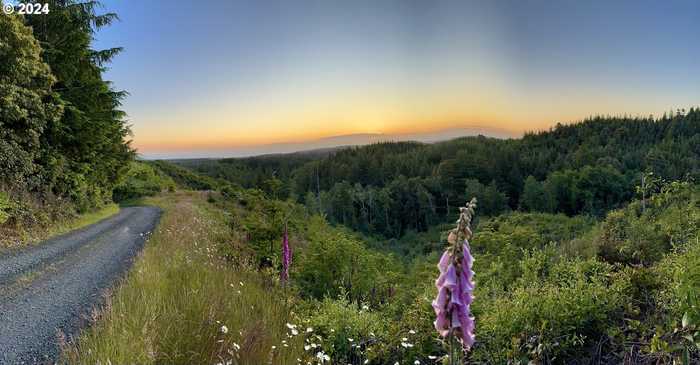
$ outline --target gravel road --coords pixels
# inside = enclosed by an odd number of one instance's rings
[[[153,207],[130,207],[123,209],[116,215],[87,227],[47,241],[42,244],[0,255],[0,364],[37,364],[52,363],[58,353],[58,334],[63,333],[67,337],[76,334],[93,308],[102,302],[102,293],[112,285],[129,267],[134,257],[142,247],[148,235],[155,227],[162,211]]]

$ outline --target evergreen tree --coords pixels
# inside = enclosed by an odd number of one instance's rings
[[[57,194],[70,196],[77,204],[80,209],[87,209],[111,198],[112,188],[135,155],[126,139],[130,132],[125,119],[125,113],[119,109],[122,99],[126,96],[126,92],[113,90],[110,83],[102,78],[105,66],[122,49],[93,50],[91,45],[95,32],[118,18],[115,13],[97,14],[96,10],[99,5],[98,1],[50,0],[49,4],[50,14],[28,15],[25,22],[34,29],[34,35],[40,42],[44,50],[43,57],[57,80],[54,89],[65,103],[64,113],[59,120],[47,120],[46,128],[41,135],[42,151],[41,161],[50,186]]]
[[[537,181],[532,175],[527,177],[524,183],[523,191],[520,198],[520,208],[525,211],[550,212],[552,209],[551,197],[546,192],[542,183]]]
[[[47,124],[53,123],[61,117],[63,105],[52,90],[55,79],[48,66],[42,61],[39,43],[33,36],[31,28],[24,25],[18,15],[2,15],[0,19],[0,172],[0,184],[13,189],[22,186],[32,189],[39,189],[43,183],[41,167],[37,164],[41,153],[41,138],[47,128]]]

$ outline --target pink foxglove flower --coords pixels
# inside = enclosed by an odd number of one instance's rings
[[[473,300],[474,283],[473,278],[473,258],[470,253],[470,248],[468,240],[472,234],[470,226],[476,204],[476,199],[472,199],[465,207],[460,208],[460,217],[457,223],[457,227],[451,231],[448,237],[449,246],[443,254],[438,265],[440,274],[436,282],[438,293],[432,304],[437,317],[434,323],[436,329],[443,338],[453,335],[460,339],[465,350],[471,349],[475,340],[475,321],[470,312],[470,306]]]
[[[287,225],[285,223],[285,227],[282,242],[282,263],[281,280],[284,284],[288,281],[289,277],[289,269],[291,262],[292,254],[291,249],[289,245]]]

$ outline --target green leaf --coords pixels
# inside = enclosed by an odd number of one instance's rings
[[[687,313],[686,311],[682,319],[682,326],[683,328],[687,328],[687,325],[688,327],[690,320],[688,311]]]

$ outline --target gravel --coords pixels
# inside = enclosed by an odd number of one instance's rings
[[[87,227],[47,241],[41,244],[0,256],[0,364],[34,364],[53,363],[59,354],[59,338],[63,335],[67,338],[76,335],[81,327],[89,323],[90,312],[103,302],[103,294],[130,266],[135,256],[143,246],[148,236],[158,223],[161,211],[154,207],[130,207],[121,209],[119,214]]]

